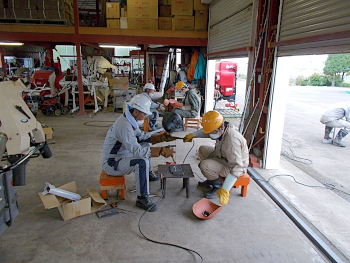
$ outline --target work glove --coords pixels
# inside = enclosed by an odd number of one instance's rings
[[[220,188],[216,193],[216,195],[219,195],[219,201],[221,205],[227,205],[229,201],[230,196],[230,192],[223,188]]]
[[[237,179],[235,176],[230,173],[228,173],[222,186],[216,193],[219,197],[220,204],[225,205],[227,205],[228,202],[230,197],[230,191]]]
[[[160,152],[162,147],[150,147],[151,153],[150,157],[158,157],[160,156]]]
[[[193,137],[193,133],[190,133],[188,134],[184,137],[183,142],[192,142]]]
[[[160,154],[161,155],[165,157],[166,158],[171,157],[175,152],[172,148],[166,147],[161,147]]]
[[[171,133],[166,132],[162,134],[152,135],[150,139],[151,143],[154,144],[166,141],[167,142],[176,140],[177,139],[173,137],[169,134]]]

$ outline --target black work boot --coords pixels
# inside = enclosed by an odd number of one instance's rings
[[[212,181],[210,181],[208,180],[212,186],[213,188],[209,191],[206,193],[205,193],[204,197],[208,199],[212,199],[214,198],[217,191],[221,188],[222,184],[222,182],[221,177],[220,177]]]
[[[344,129],[340,129],[336,137],[333,142],[334,145],[341,147],[345,147],[345,145],[342,140],[348,133],[348,131]]]
[[[159,180],[159,176],[152,171],[150,171],[149,174],[149,181],[155,181]]]
[[[139,196],[137,197],[136,206],[141,208],[145,210],[148,210],[149,212],[153,212],[157,210],[158,208],[158,206],[152,202],[149,198],[149,196]]]
[[[202,182],[198,182],[198,187],[209,188],[213,187],[212,186],[209,180],[206,180]]]

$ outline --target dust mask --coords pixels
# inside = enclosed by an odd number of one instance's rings
[[[215,140],[219,138],[221,135],[217,134],[212,134],[210,133],[209,135],[211,139]]]
[[[153,96],[153,93],[150,93],[148,94],[150,98]]]
[[[139,126],[142,125],[143,125],[144,121],[145,120],[138,120],[137,123]]]

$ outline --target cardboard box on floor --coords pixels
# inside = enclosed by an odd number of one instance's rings
[[[43,132],[44,130],[46,140],[52,139],[53,131],[53,130],[50,126],[46,126],[44,127],[43,128]]]
[[[74,202],[71,200],[67,199],[51,194],[42,195],[42,192],[37,193],[41,199],[41,200],[44,205],[45,209],[51,209],[57,207],[64,221],[81,216],[95,212],[107,204],[105,200],[101,197],[97,191],[92,189],[86,189],[89,195],[83,197],[78,201]],[[76,182],[74,181],[57,188],[68,191],[75,193],[78,193]]]

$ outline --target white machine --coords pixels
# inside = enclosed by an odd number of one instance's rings
[[[110,64],[108,60],[102,57],[93,57],[95,58],[87,57],[87,68],[88,72],[86,76],[82,76],[83,81],[83,85],[87,87],[88,91],[84,91],[84,94],[90,94],[94,99],[95,110],[92,112],[97,113],[100,109],[98,105],[98,100],[103,100],[96,94],[100,94],[104,95],[104,107],[107,107],[108,103],[108,97],[110,92],[109,87],[108,78],[103,78],[98,75],[104,74],[108,68],[116,69],[116,66]],[[65,79],[65,76],[59,83],[65,90],[68,86],[72,88],[73,106],[71,113],[73,113],[80,108],[76,105],[75,96],[79,93],[78,88],[78,81],[70,81]]]
[[[45,139],[45,135],[41,125],[36,119],[22,98],[22,91],[27,88],[19,79],[17,82],[9,81],[0,82],[0,153],[1,157],[0,168],[0,235],[11,225],[14,218],[18,215],[18,211],[16,191],[16,186],[20,186],[25,184],[25,166],[30,157],[37,157],[41,154],[45,158],[50,158],[52,154]]]

